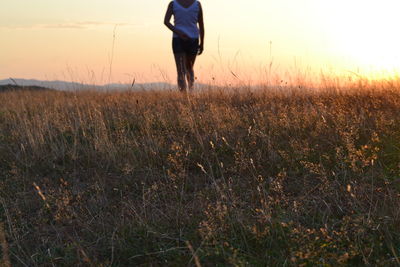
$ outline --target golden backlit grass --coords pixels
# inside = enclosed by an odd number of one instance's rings
[[[327,88],[323,90],[280,88],[253,90],[213,90],[187,95],[176,92],[119,92],[109,93],[89,92],[6,92],[0,94],[0,220],[4,221],[10,260],[16,266],[230,266],[308,266],[369,265],[392,266],[400,263],[400,88],[392,85],[361,86],[350,89]]]

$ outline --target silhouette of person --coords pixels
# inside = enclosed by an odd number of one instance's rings
[[[193,68],[197,56],[202,54],[204,47],[204,26],[202,6],[198,0],[174,0],[169,3],[165,16],[164,23],[173,33],[173,37],[172,46],[177,69],[178,82],[178,86],[181,91],[192,90],[194,85],[195,77]],[[170,22],[172,15],[174,16],[174,25]]]

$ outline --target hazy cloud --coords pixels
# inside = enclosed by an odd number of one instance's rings
[[[138,26],[137,25],[129,23],[108,22],[92,21],[82,21],[80,22],[76,22],[56,23],[44,24],[22,25],[0,25],[0,29],[11,29],[15,30],[20,29],[86,29],[99,27],[106,26],[130,27]]]

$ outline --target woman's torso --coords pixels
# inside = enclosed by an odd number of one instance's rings
[[[191,38],[195,39],[199,37],[199,29],[197,25],[198,21],[199,14],[200,8],[198,0],[194,0],[191,5],[186,7],[182,5],[176,0],[173,0],[173,4],[174,24],[175,28],[185,33]],[[173,37],[178,37],[175,33]]]

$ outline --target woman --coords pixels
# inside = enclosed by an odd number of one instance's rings
[[[202,6],[198,0],[173,0],[169,5],[165,16],[164,23],[173,33],[173,51],[176,63],[178,78],[178,86],[181,91],[191,90],[193,88],[195,77],[193,68],[197,56],[202,54],[204,46],[204,27]],[[174,26],[170,21],[173,14],[174,16]],[[199,35],[200,37],[200,44],[199,41]]]

